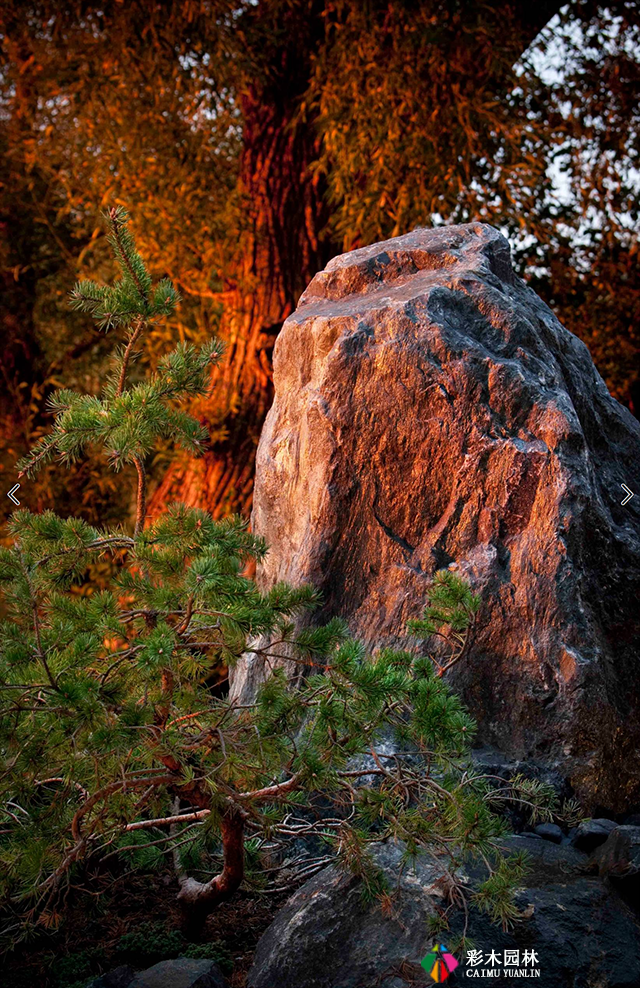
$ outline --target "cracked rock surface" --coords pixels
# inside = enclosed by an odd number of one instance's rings
[[[640,423],[610,396],[585,347],[512,271],[508,242],[490,226],[477,224],[422,230],[334,258],[312,281],[278,337],[274,355],[275,400],[265,423],[257,455],[253,527],[272,547],[257,576],[263,589],[279,580],[317,585],[326,604],[313,621],[341,614],[354,632],[373,646],[402,642],[407,619],[421,615],[428,582],[437,569],[454,565],[483,599],[472,650],[448,675],[479,723],[481,741],[519,758],[532,758],[562,771],[588,806],[623,811],[640,799],[640,771],[633,753],[640,743],[638,658],[640,650]],[[249,695],[264,673],[257,659],[245,658],[233,672],[233,694]],[[623,507],[621,483],[639,493]]]
[[[363,903],[359,879],[332,866],[314,877],[292,896],[260,940],[247,981],[249,988],[406,988],[433,983],[420,966],[420,960],[434,943],[429,931],[429,919],[447,902],[438,867],[424,855],[417,858],[415,868],[401,867],[402,847],[391,842],[373,847],[374,858],[389,883],[389,907]],[[538,983],[546,988],[635,988],[640,982],[640,935],[635,917],[617,893],[600,880],[583,874],[587,857],[568,845],[559,847],[544,840],[512,837],[503,842],[505,852],[527,852],[530,868],[526,886],[519,890],[515,898],[522,917],[510,931],[503,931],[475,909],[470,910],[467,934],[485,957],[491,952],[534,950],[541,969]],[[442,935],[450,942],[465,929],[462,909],[450,916],[451,930]],[[450,983],[467,983],[468,968],[459,954],[461,967]]]

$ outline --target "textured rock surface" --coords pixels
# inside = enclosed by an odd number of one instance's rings
[[[544,823],[535,827],[534,831],[537,836],[556,844],[560,844],[563,838],[563,834],[560,827],[552,823]]]
[[[389,988],[432,983],[418,964],[433,943],[426,924],[441,900],[442,890],[433,885],[438,873],[432,864],[420,858],[414,872],[405,870],[388,912],[362,905],[358,880],[329,868],[304,885],[280,912],[259,943],[247,983],[249,988],[367,988],[380,985]],[[527,850],[532,868],[527,886],[517,893],[517,903],[526,916],[510,933],[505,933],[475,912],[470,913],[469,935],[486,956],[494,949],[500,957],[505,949],[535,950],[542,970],[539,982],[545,988],[635,988],[640,982],[640,932],[632,913],[619,896],[599,879],[583,875],[586,857],[568,845],[558,846],[543,840],[514,837],[505,842],[507,851]],[[378,848],[377,860],[394,888],[397,882],[400,848],[391,844]],[[451,938],[462,931],[463,915],[453,916]],[[464,966],[450,982],[468,983]]]
[[[226,982],[217,964],[210,960],[183,958],[161,962],[138,974],[131,983],[130,988],[226,988]]]
[[[592,819],[583,822],[578,827],[572,839],[572,844],[579,850],[589,853],[595,850],[596,848],[605,843],[609,835],[616,827],[615,822],[607,819]]]
[[[625,892],[634,893],[635,900],[640,906],[640,827],[626,825],[617,827],[612,830],[604,843],[596,849],[591,860],[598,866],[599,875],[607,877]]]
[[[318,585],[326,597],[322,618],[338,613],[348,619],[353,632],[375,645],[403,636],[408,618],[421,614],[427,583],[436,569],[455,564],[483,597],[473,653],[449,674],[480,724],[482,740],[520,758],[535,758],[560,769],[592,807],[630,809],[640,796],[640,773],[634,750],[640,742],[638,655],[640,632],[640,424],[610,396],[585,347],[512,272],[507,241],[487,225],[467,225],[413,233],[335,258],[311,283],[279,335],[274,354],[275,397],[258,449],[253,526],[272,546],[258,577],[264,588],[281,579]],[[262,674],[258,662],[248,659],[236,669],[232,689],[238,696],[251,691]],[[622,508],[622,482],[639,494]]]
[[[134,969],[127,965],[123,965],[92,980],[87,984],[86,988],[128,988],[133,980],[135,975]]]

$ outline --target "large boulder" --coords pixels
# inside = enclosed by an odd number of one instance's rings
[[[375,859],[389,882],[390,897],[385,907],[363,901],[360,880],[331,866],[305,884],[280,911],[258,944],[247,982],[248,988],[401,988],[433,983],[419,965],[436,940],[428,931],[429,920],[447,906],[446,885],[434,860],[419,857],[414,870],[402,864],[402,848],[391,843],[374,848]],[[640,930],[633,914],[621,898],[598,878],[584,875],[587,857],[566,844],[561,847],[537,838],[512,837],[504,842],[505,852],[527,852],[531,868],[527,885],[515,894],[522,918],[507,933],[473,909],[469,912],[467,933],[482,959],[476,966],[459,954],[460,967],[447,984],[468,984],[473,974],[502,973],[487,960],[493,950],[503,968],[506,951],[511,951],[512,971],[535,972],[543,988],[635,988],[640,982]],[[464,931],[465,919],[463,910],[449,912],[451,931],[436,938],[451,942]]]
[[[562,772],[590,807],[622,811],[640,799],[640,767],[634,753],[640,742],[638,655],[640,650],[640,423],[609,394],[583,343],[562,327],[549,308],[512,271],[508,242],[490,226],[475,224],[415,232],[337,257],[314,278],[279,335],[274,352],[275,398],[264,427],[257,455],[253,526],[272,546],[257,578],[264,589],[279,580],[316,585],[326,601],[316,621],[338,614],[347,619],[353,633],[374,646],[401,641],[409,618],[421,615],[428,583],[438,568],[455,567],[483,598],[472,651],[448,676],[480,724],[480,739],[518,758],[532,758]],[[233,673],[232,692],[249,696],[265,672],[256,657],[246,657]],[[623,482],[638,494],[623,507]]]

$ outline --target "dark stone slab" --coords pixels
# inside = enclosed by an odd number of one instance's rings
[[[88,983],[87,988],[129,988],[130,985],[135,975],[134,969],[127,965],[124,965],[102,975]]]
[[[560,827],[552,823],[543,823],[538,825],[534,829],[536,834],[545,840],[558,844],[562,843],[563,833]]]
[[[363,904],[359,880],[332,867],[309,880],[285,905],[259,942],[247,983],[248,988],[339,988],[400,988],[406,984],[430,984],[419,963],[433,943],[427,932],[427,922],[444,902],[436,865],[426,857],[418,860],[415,871],[405,869],[399,878],[401,847],[390,842],[375,849],[376,859],[395,891],[389,911]],[[568,844],[559,845],[537,838],[514,837],[504,842],[505,852],[526,850],[532,864],[524,886],[516,895],[523,918],[507,933],[476,912],[471,911],[468,934],[481,951],[534,950],[538,958],[543,988],[591,988],[595,985],[619,988],[636,988],[640,983],[640,933],[634,915],[615,890],[596,876],[585,874],[586,856]],[[461,912],[453,914],[450,934],[442,934],[444,942],[462,932],[464,918]],[[463,963],[448,982],[453,986],[472,982],[465,975],[465,958],[457,958]]]
[[[219,967],[214,961],[201,959],[179,958],[161,962],[146,970],[137,974],[131,983],[130,988],[227,988],[227,983]]]
[[[572,845],[579,849],[589,854],[606,841],[610,833],[616,826],[616,822],[606,819],[592,819],[579,824],[572,838]]]

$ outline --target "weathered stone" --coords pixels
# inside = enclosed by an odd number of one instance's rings
[[[610,396],[585,347],[512,271],[507,241],[492,227],[479,224],[420,231],[338,257],[314,278],[279,335],[274,352],[275,399],[264,426],[257,456],[253,527],[272,547],[257,576],[263,589],[279,580],[316,585],[326,600],[318,621],[336,614],[347,618],[353,633],[374,646],[401,641],[409,618],[421,615],[428,583],[436,569],[455,565],[483,599],[472,652],[447,675],[478,720],[481,740],[519,759],[530,758],[562,771],[588,805],[624,811],[640,798],[640,766],[633,752],[640,744],[640,698],[637,665],[640,634],[640,495],[621,507],[622,482],[640,493],[640,423]],[[249,695],[264,673],[256,657],[244,659],[233,673],[233,694]]]
[[[587,853],[591,853],[599,846],[605,843],[609,834],[617,826],[615,822],[607,819],[591,819],[580,823],[572,837],[572,844],[578,849]]]
[[[534,829],[536,835],[546,840],[556,844],[561,844],[563,837],[563,833],[560,827],[552,823],[544,823],[537,825]]]
[[[129,988],[227,988],[227,983],[219,967],[214,961],[202,959],[178,958],[176,959],[163,961],[144,971],[137,974]]]
[[[375,857],[394,891],[388,909],[363,905],[358,880],[331,867],[301,887],[280,912],[259,942],[247,983],[249,988],[354,988],[381,984],[390,987],[432,983],[420,968],[420,961],[434,943],[427,931],[427,922],[444,900],[437,867],[425,858],[418,859],[415,871],[405,868],[398,882],[401,848],[391,843],[376,848]],[[596,985],[632,988],[640,983],[640,932],[631,911],[619,896],[597,878],[582,874],[586,857],[568,845],[559,846],[540,839],[511,838],[503,843],[506,851],[526,851],[532,864],[526,887],[517,892],[517,904],[524,915],[511,932],[504,932],[472,909],[467,933],[486,958],[493,949],[502,958],[504,950],[535,950],[544,988],[592,988]],[[463,912],[452,914],[450,934],[442,935],[445,943],[463,931]],[[463,973],[455,983],[467,983],[465,959],[460,957]]]
[[[123,965],[98,977],[89,982],[86,988],[129,988],[135,975],[134,969],[127,965]]]
[[[634,900],[640,900],[640,827],[624,825],[616,827],[612,830],[604,843],[596,849],[592,857],[592,862],[597,865],[598,871],[601,877],[606,877],[628,896],[633,896]]]

